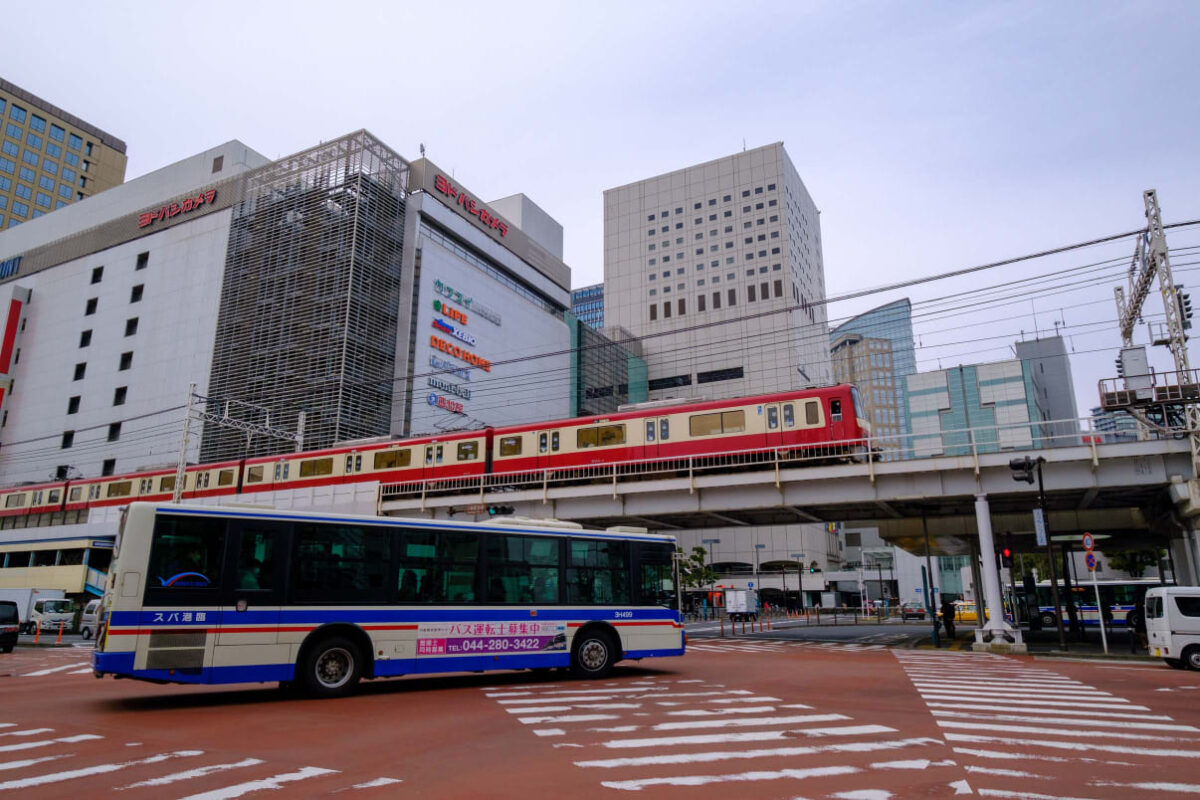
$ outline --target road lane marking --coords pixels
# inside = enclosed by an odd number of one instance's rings
[[[1023,771],[970,765],[966,765],[965,768],[968,773],[992,775],[1000,777],[1029,778],[1040,780],[1053,780],[1053,776],[1042,775]]]
[[[565,735],[565,730],[561,729],[534,729],[533,733],[538,736],[542,737],[557,736]]]
[[[1064,742],[1049,740],[1024,739],[1007,737],[947,733],[944,738],[948,741],[979,743],[1003,744],[1012,746],[1025,745],[1045,748],[1086,752],[1099,751],[1133,755],[1142,755],[1200,759],[1200,750],[1190,750],[1138,747],[1090,742]]]
[[[1068,728],[1060,728],[1026,725],[981,724],[973,722],[960,722],[937,720],[938,726],[943,728],[1020,733],[1032,733],[1046,735],[1057,735],[1081,738],[1093,738],[1097,737],[1152,741],[1187,741],[1181,737],[1159,736],[1146,734],[1121,733],[1113,731],[1081,731]]]
[[[650,729],[658,731],[699,729],[708,728],[727,728],[803,724],[807,723],[840,721],[851,719],[843,714],[826,714],[767,717],[697,720],[682,722],[668,722],[655,725]]]
[[[1099,717],[1107,719],[1118,720],[1128,719],[1137,720],[1152,720],[1171,721],[1172,717],[1165,715],[1143,714],[1128,714],[1115,711],[1100,711],[1080,710],[1073,707],[1069,708],[1055,708],[1045,707],[1045,703],[1034,703],[1034,708],[1013,708],[1009,705],[991,705],[984,703],[977,703],[961,702],[955,703],[927,702],[926,706],[932,709],[942,708],[989,711],[1011,712],[1016,711],[1035,713],[1053,713],[1062,715]]]
[[[102,764],[89,767],[13,780],[0,783],[0,791],[15,789],[22,789],[118,771],[131,767],[158,763],[176,758],[192,757],[202,755],[204,751],[191,750],[170,752],[128,762]]]
[[[604,714],[581,714],[579,715],[545,716],[519,717],[519,721],[525,724],[565,723],[568,722],[587,722],[619,719],[620,715]]]
[[[525,706],[514,708],[505,708],[504,710],[511,714],[535,714],[568,711],[574,709],[601,710],[626,709],[633,709],[640,708],[642,704],[573,704],[571,705],[547,706]]]
[[[1064,700],[1058,701],[1050,699],[1024,700],[987,696],[965,693],[920,693],[928,706],[930,700],[944,700],[965,703],[1003,702],[1011,705],[1022,706],[1046,707],[1065,706],[1071,708],[1078,708],[1081,702],[1074,700]],[[1104,701],[1090,701],[1085,704],[1090,708],[1099,709],[1110,709],[1114,711],[1140,710],[1149,711],[1149,707],[1126,702]]]
[[[295,772],[276,775],[269,778],[247,782],[186,797],[180,800],[230,800],[252,792],[268,789],[279,789],[281,785],[323,775],[337,774],[338,770],[315,767],[304,767]]]
[[[882,733],[896,733],[896,729],[880,725],[851,726],[785,730],[779,731],[747,732],[633,739],[621,739],[602,742],[601,746],[611,749],[624,749],[646,747],[688,745],[780,740],[791,737],[800,736],[816,738],[830,736],[852,736]]]
[[[355,789],[375,788],[380,786],[396,784],[404,782],[400,779],[397,779],[385,777],[381,777],[370,781],[354,785],[350,788]]]
[[[636,791],[655,786],[699,786],[717,783],[758,781],[788,779],[803,780],[813,778],[855,774],[861,772],[860,768],[849,766],[828,766],[803,769],[790,769],[721,775],[702,775],[639,779],[620,781],[604,781],[601,785],[619,790]]]
[[[6,762],[0,762],[0,771],[14,769],[20,769],[40,763],[66,758],[72,757],[76,754],[61,754],[49,756]]]
[[[32,677],[43,676],[72,669],[78,669],[86,664],[77,662],[76,663],[50,668],[28,673],[24,673],[19,677]],[[91,671],[90,665],[87,671]]]
[[[54,728],[35,728],[33,729],[29,729],[14,731],[8,731],[0,733],[0,737],[15,736],[28,736],[37,734],[53,732]]]
[[[937,717],[946,717],[1015,722],[1042,722],[1058,724],[1073,724],[1083,726],[1095,726],[1129,728],[1145,730],[1192,732],[1200,732],[1196,727],[1188,725],[1138,722],[1097,719],[1078,719],[1058,717],[1047,717],[1010,714],[981,714],[937,710],[930,712]]]
[[[1171,782],[1135,782],[1131,783],[1102,781],[1089,781],[1090,785],[1112,787],[1140,789],[1148,791],[1169,792],[1200,794],[1200,785],[1194,784],[1186,784]]]
[[[613,768],[635,766],[650,766],[761,758],[789,757],[827,753],[862,753],[901,749],[909,747],[943,744],[941,740],[927,737],[878,742],[839,743],[830,745],[773,748],[739,751],[719,751],[591,760],[575,762],[576,766],[587,768]]]
[[[166,775],[160,777],[137,782],[126,786],[118,787],[119,790],[166,785],[177,782],[205,776],[238,768],[257,765],[266,762],[256,758],[248,758],[238,762],[212,765]]]
[[[104,737],[92,734],[81,734],[77,735],[33,742],[23,742],[18,744],[6,745],[0,745],[0,752],[7,752],[31,749],[48,746],[61,743],[74,743],[83,741],[96,740]]]
[[[668,716],[714,717],[724,715],[758,713],[768,713],[776,711],[775,706],[752,706],[748,707],[739,707],[719,709],[691,709],[666,712]]]

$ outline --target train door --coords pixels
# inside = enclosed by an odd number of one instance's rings
[[[829,423],[830,437],[831,441],[840,441],[846,438],[846,427],[845,417],[847,413],[853,416],[853,408],[847,409],[843,408],[843,399],[838,397],[833,397],[828,400]]]
[[[777,403],[764,405],[766,441],[768,447],[782,446],[783,442],[783,422],[781,404]]]
[[[537,452],[537,464],[539,468],[548,468],[558,461],[557,455],[561,452],[561,440],[560,431],[548,429],[536,432]]]
[[[802,407],[793,402],[780,403],[782,438],[783,444],[788,445],[796,443],[799,440],[796,434],[799,428],[798,421],[798,413],[802,412]]]
[[[669,455],[672,436],[670,421],[668,417],[660,417],[658,418],[648,418],[644,420],[644,457],[648,459]]]
[[[425,450],[423,476],[428,479],[440,473],[440,469],[444,462],[444,444],[434,444],[426,445]]]

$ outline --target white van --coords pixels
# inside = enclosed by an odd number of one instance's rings
[[[1146,626],[1148,645],[1151,655],[1163,658],[1168,665],[1174,668],[1188,668],[1200,671],[1200,586],[1171,587],[1153,587],[1147,591],[1145,599]]]
[[[84,639],[89,639],[94,636],[102,619],[102,600],[96,599],[88,602],[82,613],[80,621],[80,633]]]

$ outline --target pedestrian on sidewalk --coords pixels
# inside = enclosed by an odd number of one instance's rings
[[[955,616],[956,608],[953,602],[948,599],[944,599],[941,607],[942,623],[945,629],[947,642],[955,640]]]

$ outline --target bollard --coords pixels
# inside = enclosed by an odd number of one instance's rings
[[[34,644],[38,644],[40,639],[40,629],[41,625],[40,621],[36,624]]]
[[[770,620],[769,616],[766,621],[767,630],[770,631],[771,629]]]
[[[56,641],[56,644],[61,644],[62,638],[63,630],[65,623],[61,620]]]
[[[724,620],[723,616],[720,620],[720,638],[724,638],[725,636]]]
[[[741,620],[742,624],[742,634],[744,635],[746,632],[746,620],[744,616],[743,616]]]

